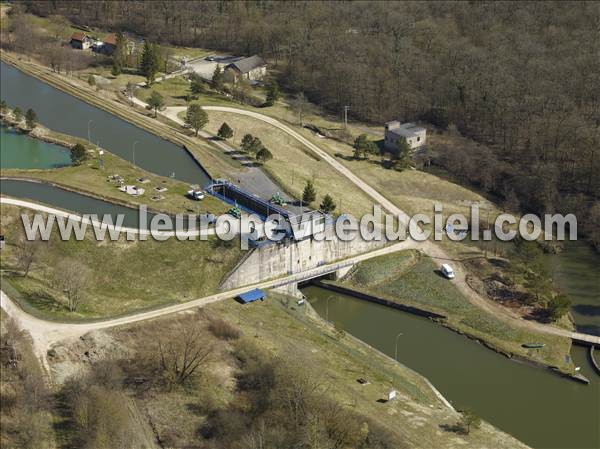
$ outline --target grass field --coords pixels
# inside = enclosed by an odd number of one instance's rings
[[[317,199],[313,206],[318,207],[325,194],[331,194],[338,206],[337,212],[342,211],[361,216],[370,211],[373,201],[347,179],[340,174],[326,162],[321,160],[306,147],[282,131],[268,124],[252,118],[235,114],[209,111],[209,122],[205,129],[211,133],[216,134],[222,123],[227,122],[235,131],[235,140],[234,145],[238,146],[245,133],[249,133],[260,138],[263,143],[273,154],[273,159],[264,165],[264,169],[282,186],[295,197],[300,198],[307,180],[313,180],[317,191]]]
[[[45,317],[71,319],[108,317],[132,312],[136,310],[191,300],[216,292],[221,279],[234,265],[240,256],[239,246],[234,241],[228,246],[214,239],[206,241],[180,241],[174,238],[161,242],[152,240],[127,242],[123,237],[118,241],[96,241],[90,229],[84,241],[61,241],[57,232],[53,233],[49,242],[40,244],[36,253],[36,260],[29,275],[24,277],[17,264],[17,246],[23,231],[19,213],[32,213],[12,206],[2,206],[2,224],[7,243],[0,262],[3,273],[3,289],[5,280],[18,292],[20,300],[27,309]],[[55,282],[60,276],[66,260],[88,273],[89,280],[83,290],[83,301],[74,313],[68,311],[64,295]]]
[[[179,315],[91,334],[85,339],[54,348],[58,358],[51,361],[57,371],[87,369],[89,362],[78,355],[85,351],[103,355],[103,345],[109,345],[116,354],[132,354],[149,350],[159,339],[166,340],[175,333],[179,320],[193,319],[198,329],[206,328],[210,319],[222,319],[242,332],[239,341],[218,340],[210,334],[204,336],[205,344],[212,347],[215,355],[196,380],[181,388],[154,388],[149,395],[138,389],[138,394],[132,394],[138,408],[147,412],[157,436],[177,447],[189,446],[198,441],[198,431],[209,418],[207,410],[214,409],[229,410],[246,403],[247,399],[236,387],[236,375],[241,371],[240,362],[233,353],[242,343],[265,354],[265,369],[270,362],[287,364],[292,367],[301,366],[301,373],[317,384],[321,396],[332,400],[344,410],[349,410],[373,421],[391,433],[396,447],[443,447],[448,448],[492,446],[498,448],[520,447],[517,441],[487,424],[465,436],[441,430],[440,426],[454,424],[460,416],[443,405],[420,375],[345,334],[337,331],[304,308],[297,308],[292,299],[271,292],[267,301],[243,306],[232,300],[209,305],[196,314]],[[390,389],[397,389],[399,400],[386,403],[380,401]],[[370,384],[361,385],[356,380],[361,377],[368,379]],[[175,432],[172,425],[175,420],[178,424]]]
[[[191,211],[198,213],[209,211],[214,214],[220,214],[226,212],[230,206],[209,195],[201,202],[191,200],[185,196],[190,185],[183,182],[153,174],[133,165],[104,149],[104,168],[100,170],[95,151],[94,156],[90,154],[87,161],[80,165],[51,169],[36,170],[2,169],[3,176],[28,178],[49,181],[82,192],[108,200],[135,207],[145,203],[152,210],[170,213],[183,213]],[[139,197],[128,195],[118,190],[118,184],[107,182],[107,175],[119,174],[124,177],[126,184],[133,184],[146,189],[145,193]],[[87,141],[45,129],[36,128],[34,133],[48,136],[52,141],[63,142],[69,145],[80,143],[87,147]],[[152,201],[151,197],[160,193],[153,191],[156,186],[167,187],[167,191],[159,194],[165,198],[159,201]],[[147,178],[150,183],[140,184],[137,178]]]
[[[496,349],[511,354],[518,355],[551,366],[557,366],[566,371],[573,370],[572,362],[565,363],[565,355],[569,354],[571,343],[569,339],[536,332],[520,327],[512,326],[475,306],[456,289],[451,282],[437,273],[437,265],[429,258],[416,251],[406,251],[379,257],[362,262],[344,279],[339,284],[346,287],[395,302],[447,316],[447,325],[454,329],[480,339]],[[531,351],[520,346],[528,342],[542,342],[547,345],[541,350]]]

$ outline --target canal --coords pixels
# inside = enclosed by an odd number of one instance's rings
[[[112,203],[43,183],[18,180],[13,180],[5,179],[0,181],[0,192],[4,195],[10,196],[21,199],[29,200],[79,214],[97,214],[100,218],[105,214],[111,214],[115,219],[118,214],[124,215],[123,226],[138,228],[139,216],[138,210]],[[148,221],[152,218],[153,214],[148,213]]]
[[[38,139],[23,135],[11,128],[4,126],[0,126],[0,167],[7,168],[39,169],[50,168],[57,168],[71,165],[70,150],[61,146],[41,141]]]
[[[2,99],[11,107],[18,107],[23,111],[32,108],[36,113],[41,124],[53,130],[82,138],[88,140],[88,128],[90,141],[127,160],[132,161],[135,142],[135,164],[144,169],[163,176],[170,176],[174,173],[174,178],[195,184],[206,185],[210,180],[208,175],[188,153],[185,149],[158,137],[107,112],[86,103],[0,61],[0,90]]]
[[[310,285],[302,290],[317,312],[341,328],[394,358],[396,335],[403,333],[398,339],[398,361],[429,378],[439,391],[458,408],[469,407],[487,421],[535,448],[600,448],[600,379],[589,363],[587,348],[573,346],[571,354],[574,362],[591,382],[588,386],[561,377],[546,370],[509,360],[479,344],[426,319]],[[547,263],[555,268],[555,281],[573,299],[573,315],[579,327],[588,331],[598,328],[598,312],[600,305],[597,270],[600,265],[600,257],[582,243],[575,242],[558,255],[548,256]]]
[[[426,376],[457,407],[468,406],[492,424],[536,448],[600,448],[599,426],[600,418],[600,377],[593,373],[584,348],[573,347],[572,358],[592,384],[585,386],[562,378],[547,371],[511,361],[466,338],[423,318],[312,286],[303,290],[317,311],[324,316],[327,308],[330,321],[385,353],[394,357],[396,335],[402,333],[398,340],[398,360]],[[22,109],[33,108],[44,125],[62,132],[87,138],[87,124],[91,118],[92,141],[100,140],[102,146],[129,160],[133,142],[140,142],[136,148],[136,164],[155,173],[167,175],[174,171],[178,179],[202,184],[208,177],[184,150],[98,109],[88,105],[2,63],[1,69],[2,97],[12,106],[18,106]],[[547,262],[557,281],[574,301],[573,314],[579,327],[586,332],[597,331],[600,305],[600,291],[596,274],[600,257],[583,244],[573,244],[558,256],[548,256]],[[138,211],[44,184],[6,180],[1,183],[0,190],[7,195],[34,200],[79,213],[113,214],[124,213],[126,226],[136,226]],[[3,157],[2,167],[32,168],[25,165],[37,157],[37,168],[49,168],[61,163],[52,159],[57,155],[39,155],[34,150],[14,163]],[[6,142],[20,147],[28,137],[14,134],[5,142],[3,133],[3,156]]]

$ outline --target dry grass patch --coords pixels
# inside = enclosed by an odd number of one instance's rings
[[[245,134],[249,133],[260,139],[273,155],[273,159],[263,167],[275,181],[296,198],[300,198],[307,180],[314,180],[317,193],[317,199],[313,206],[317,208],[326,193],[333,197],[341,211],[361,216],[371,210],[372,200],[352,183],[298,141],[284,132],[268,124],[252,118],[232,113],[209,111],[209,123],[206,129],[211,133],[216,134],[223,122],[227,122],[235,131],[235,145],[239,144]]]

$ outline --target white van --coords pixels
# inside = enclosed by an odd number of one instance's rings
[[[455,278],[455,274],[452,268],[447,264],[442,264],[441,269],[442,274],[446,277],[446,278],[451,279]]]

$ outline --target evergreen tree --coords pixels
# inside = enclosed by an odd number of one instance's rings
[[[233,135],[233,131],[228,124],[224,122],[221,126],[218,131],[218,137],[225,140],[231,138]]]
[[[310,180],[308,180],[303,191],[302,200],[307,205],[315,201],[316,197],[316,191],[314,185],[314,183]]]
[[[200,129],[204,127],[208,122],[208,116],[206,112],[200,105],[196,104],[192,104],[188,106],[185,119],[185,123],[190,127],[195,130],[195,135],[197,136]]]
[[[398,152],[397,156],[394,160],[393,165],[395,169],[401,171],[407,169],[411,167],[411,151],[410,146],[405,138],[400,138],[398,144]]]
[[[266,98],[266,105],[269,106],[273,106],[278,99],[279,99],[280,95],[279,87],[276,81],[273,81],[269,86],[269,87]]]
[[[204,83],[202,79],[198,74],[194,73],[192,73],[190,81],[190,92],[192,97],[195,98],[204,91]]]
[[[150,86],[154,81],[157,73],[158,73],[160,65],[160,56],[158,46],[146,40],[144,43],[140,65],[140,73],[147,78],[147,84]]]
[[[258,152],[263,146],[263,145],[260,139],[256,137],[254,137],[250,134],[245,134],[242,140],[241,147],[242,151],[254,154]]]
[[[120,65],[116,59],[114,61],[113,59],[113,64],[111,70],[111,74],[116,77],[122,73],[122,69]]]
[[[320,207],[320,210],[326,213],[330,213],[334,211],[335,210],[337,206],[332,197],[328,194],[326,194],[322,202],[319,207]]]
[[[256,159],[260,162],[264,164],[265,163],[272,159],[273,157],[272,153],[265,147],[263,146],[256,154]]]
[[[218,63],[213,73],[213,76],[211,82],[211,87],[216,90],[221,91],[223,87],[224,81],[224,75],[222,70],[219,64]]]
[[[6,113],[6,112],[8,108],[7,104],[5,100],[0,100],[0,111],[2,114]]]
[[[31,129],[35,128],[35,127],[37,123],[37,115],[34,110],[30,108],[26,112],[25,116],[27,127]]]
[[[157,115],[157,111],[163,107],[164,105],[164,99],[162,95],[158,92],[157,91],[153,91],[150,96],[148,100],[148,104],[154,111],[154,116],[156,119]]]
[[[78,143],[72,147],[71,152],[71,160],[74,166],[75,165],[80,165],[86,158],[87,153],[85,148],[82,144]]]
[[[355,139],[353,147],[354,149],[354,157],[357,159],[363,159],[368,158],[369,155],[374,155],[378,153],[378,149],[377,145],[373,142],[369,140],[366,134],[361,134]]]
[[[249,133],[244,135],[241,142],[240,149],[245,152],[249,152],[254,140],[254,137],[250,134]]]
[[[556,321],[560,318],[567,313],[571,305],[571,300],[564,294],[558,294],[549,300],[546,306],[546,312],[548,316],[552,321]]]
[[[16,121],[19,122],[22,120],[22,112],[20,108],[19,107],[15,107],[13,111],[13,116]]]

